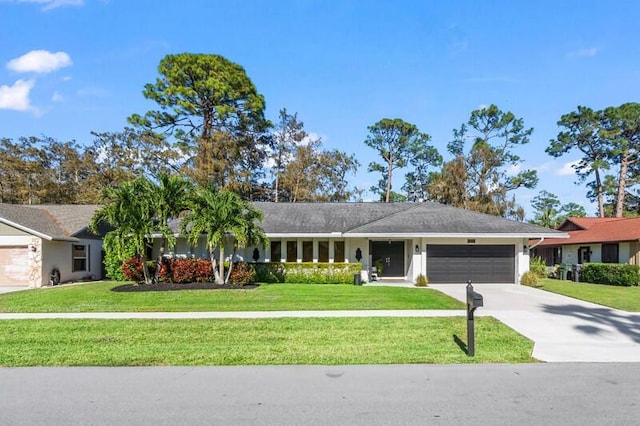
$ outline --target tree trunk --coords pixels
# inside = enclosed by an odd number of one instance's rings
[[[605,217],[604,209],[603,192],[603,188],[599,171],[597,168],[594,170],[595,174],[596,186],[598,206],[599,217]]]
[[[152,284],[152,279],[150,276],[149,270],[148,268],[146,256],[141,256],[141,260],[143,268],[143,272],[144,280],[145,284]]]
[[[230,265],[224,282],[225,284],[229,282],[230,276],[234,265],[233,260],[236,254],[236,249],[234,246],[233,252],[231,258]]]
[[[624,153],[621,158],[619,178],[617,196],[616,201],[615,218],[623,217],[624,205],[624,201],[626,189],[626,179],[628,170],[629,162],[628,154]]]
[[[390,155],[388,162],[388,173],[386,189],[386,193],[385,202],[388,203],[390,202],[391,182],[392,176],[392,167],[393,161],[391,156]]]
[[[210,260],[214,276],[214,280],[217,284],[219,280],[219,273],[216,262],[214,254],[212,249],[210,249]]]
[[[166,247],[166,239],[162,237],[161,242],[161,249],[158,255],[157,265],[154,276],[154,283],[159,283],[159,280],[160,270],[162,266],[163,260],[163,254],[165,253]]]
[[[217,277],[216,275],[216,284],[224,284],[224,241],[222,241],[220,245],[220,251],[219,260],[220,264],[219,269],[219,273]]]
[[[279,181],[279,173],[276,173],[275,182],[275,193],[274,202],[278,203],[278,199]]]

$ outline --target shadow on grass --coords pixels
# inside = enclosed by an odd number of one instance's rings
[[[454,342],[458,345],[463,352],[468,355],[468,348],[466,343],[462,340],[455,334],[454,333],[453,338]]]

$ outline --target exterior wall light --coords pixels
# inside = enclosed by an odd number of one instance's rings
[[[356,249],[355,258],[359,263],[362,258],[362,252],[360,248],[358,248]]]

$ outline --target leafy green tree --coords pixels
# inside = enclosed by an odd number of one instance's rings
[[[400,119],[392,119],[384,118],[373,125],[368,127],[369,134],[364,142],[368,146],[376,151],[383,161],[383,163],[371,162],[368,167],[368,172],[380,172],[382,177],[377,187],[371,187],[371,191],[380,193],[386,203],[391,202],[392,183],[393,171],[406,166],[413,151],[417,149],[415,146],[429,140],[429,136],[425,134],[420,133],[417,127]],[[384,192],[380,191],[384,186]]]
[[[537,196],[533,198],[531,204],[535,212],[535,216],[530,222],[537,225],[552,228],[556,228],[568,217],[583,217],[587,215],[584,207],[573,202],[562,204],[556,195],[545,190],[541,190]]]
[[[531,204],[534,209],[535,213],[534,219],[530,222],[538,225],[550,228],[555,228],[558,224],[558,214],[561,204],[556,195],[545,190],[542,190],[537,196],[533,198]]]
[[[468,209],[468,196],[466,187],[466,183],[468,178],[466,165],[462,156],[458,156],[450,161],[444,163],[440,172],[433,172],[429,174],[428,179],[427,192],[429,200],[456,207]]]
[[[423,133],[416,141],[411,148],[409,159],[409,164],[413,169],[405,175],[405,183],[402,188],[407,194],[407,199],[412,202],[421,201],[429,198],[428,186],[430,182],[432,170],[433,166],[440,166],[442,163],[442,157],[439,153],[436,148],[428,144],[430,137]]]
[[[561,206],[559,214],[558,223],[562,223],[566,218],[571,217],[586,217],[586,212],[584,207],[574,202],[570,202]]]
[[[614,217],[622,217],[625,210],[625,202],[626,190],[630,183],[634,183],[634,176],[637,180],[640,158],[640,103],[627,103],[617,107],[609,107],[604,110],[602,120],[603,135],[610,141],[608,154],[611,162],[619,166],[615,210]]]
[[[186,157],[190,159],[188,170],[197,182],[204,185],[212,183],[218,188],[240,189],[254,168],[259,168],[266,156],[265,144],[269,141],[263,136],[270,123],[264,119],[265,102],[241,66],[219,55],[184,53],[164,56],[158,67],[159,75],[155,83],[146,84],[142,95],[158,104],[160,109],[149,111],[143,116],[135,114],[128,118],[130,122],[145,129],[163,131],[174,136]]]
[[[576,149],[582,153],[582,157],[578,163],[574,165],[579,181],[584,182],[590,175],[594,175],[594,181],[589,184],[597,200],[599,217],[605,217],[604,201],[603,172],[610,168],[608,144],[602,128],[602,112],[583,106],[578,106],[577,110],[561,116],[557,124],[565,129],[558,134],[556,139],[552,140],[545,151],[550,155],[557,158]]]
[[[263,217],[262,212],[257,209],[234,193],[229,191],[218,191],[211,186],[207,188],[198,188],[190,202],[190,210],[182,221],[182,234],[186,236],[191,244],[197,245],[200,238],[204,235],[209,252],[216,283],[221,284],[227,283],[233,266],[232,260],[227,276],[224,275],[225,244],[230,238],[234,239],[234,255],[236,249],[245,247],[251,244],[265,243],[268,239],[256,222],[261,221]],[[215,247],[219,247],[219,267],[217,264],[214,253]]]
[[[304,123],[298,119],[297,114],[289,114],[284,107],[279,113],[279,120],[273,134],[273,146],[272,159],[273,163],[272,174],[274,178],[274,191],[273,202],[279,202],[280,178],[286,166],[292,158],[296,148],[308,135],[304,128]]]
[[[454,130],[454,140],[448,144],[448,150],[454,157],[455,169],[465,168],[460,174],[465,177],[464,186],[466,191],[465,208],[485,213],[506,217],[523,218],[523,209],[515,203],[515,199],[508,196],[509,192],[520,187],[531,188],[537,186],[538,178],[535,170],[523,170],[512,176],[507,175],[507,167],[517,166],[523,161],[512,150],[517,146],[527,144],[534,129],[525,129],[523,119],[515,117],[513,113],[501,111],[496,105],[473,111],[467,123],[462,125],[460,130]],[[466,140],[474,141],[466,153],[465,151]]]
[[[178,218],[189,206],[189,198],[192,194],[193,186],[191,182],[180,176],[163,174],[159,176],[157,184],[152,184],[153,197],[154,203],[154,215],[157,225],[157,232],[161,237],[161,249],[159,254],[158,265],[156,269],[155,280],[157,283],[159,277],[160,267],[163,253],[167,252],[169,248],[175,246],[175,238],[172,230],[169,225],[169,220]]]

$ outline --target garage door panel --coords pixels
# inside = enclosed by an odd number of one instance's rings
[[[434,283],[463,283],[469,280],[476,283],[513,283],[515,270],[515,247],[511,245],[427,245],[427,274],[430,281]]]
[[[29,255],[28,248],[23,246],[18,246],[16,247],[0,247],[0,285],[10,286],[29,285]]]

